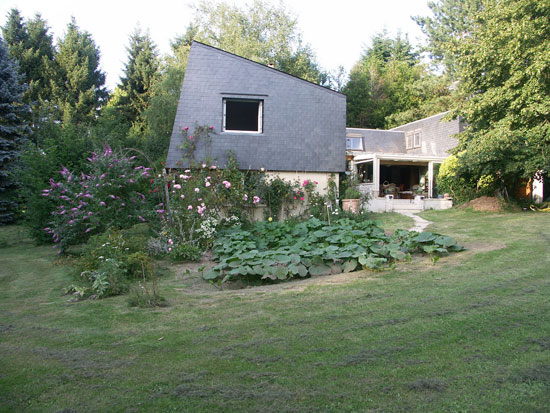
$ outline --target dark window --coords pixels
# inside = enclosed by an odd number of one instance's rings
[[[224,131],[235,131],[258,132],[262,132],[262,113],[263,101],[259,100],[224,99]]]

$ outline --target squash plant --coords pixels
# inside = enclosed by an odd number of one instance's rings
[[[276,281],[299,277],[325,275],[333,273],[349,272],[361,269],[379,270],[400,260],[410,259],[410,253],[422,252],[430,254],[433,262],[439,255],[464,249],[452,238],[429,232],[418,233],[413,231],[398,230],[391,238],[373,221],[368,220],[360,221],[341,219],[331,224],[313,218],[307,221],[292,225],[284,222],[264,222],[256,223],[247,229],[239,228],[230,228],[222,232],[213,245],[213,256],[219,263],[202,276],[207,280],[217,280],[227,281],[242,277]]]

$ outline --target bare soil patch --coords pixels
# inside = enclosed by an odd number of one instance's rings
[[[502,202],[498,198],[494,197],[482,196],[466,203],[462,206],[465,208],[471,208],[476,211],[491,212],[504,212],[504,206]]]
[[[237,281],[225,283],[220,286],[209,283],[202,278],[202,274],[199,270],[202,266],[204,271],[216,265],[210,255],[206,255],[197,263],[185,263],[171,266],[177,282],[180,286],[175,288],[180,293],[187,294],[213,296],[230,292],[234,295],[243,296],[253,294],[288,292],[300,292],[311,286],[319,286],[347,284],[357,280],[376,280],[379,273],[375,272],[362,270],[348,273],[339,273],[302,279],[297,279],[271,284],[262,284],[258,285]],[[468,257],[478,254],[505,248],[505,243],[463,243],[466,250],[457,254],[444,255],[436,266],[443,263],[458,264]],[[412,263],[401,262],[397,266],[397,270],[408,271],[428,271],[434,268],[428,255],[415,255]]]

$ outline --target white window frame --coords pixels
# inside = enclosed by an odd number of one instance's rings
[[[264,101],[261,99],[252,99],[230,98],[223,98],[223,126],[222,131],[226,133],[252,134],[263,133],[263,105]],[[242,130],[226,130],[226,102],[229,101],[237,101],[258,102],[258,130],[254,131]]]
[[[414,132],[408,132],[405,137],[406,141],[406,149],[413,149],[414,147]]]
[[[414,131],[413,140],[413,147],[416,148],[420,148],[421,146],[421,130],[419,129]]]
[[[356,135],[350,134],[346,136],[346,150],[363,150],[363,142],[362,135]],[[352,142],[352,140],[358,140],[356,141],[360,143],[359,144],[357,148],[351,147],[347,144]]]

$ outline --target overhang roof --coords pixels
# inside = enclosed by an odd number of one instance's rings
[[[411,162],[411,163],[418,162],[431,162],[431,161],[440,163],[444,161],[447,157],[424,155],[411,154],[381,153],[364,153],[354,157],[354,163],[364,163],[372,161],[375,159],[392,161]]]

